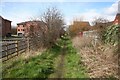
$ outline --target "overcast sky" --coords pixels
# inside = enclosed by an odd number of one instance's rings
[[[109,2],[105,0],[100,2],[94,1],[94,0],[87,2],[88,0],[85,2],[79,1],[77,0],[76,2],[71,0],[70,1],[58,0],[50,2],[41,2],[36,0],[32,1],[25,0],[21,0],[21,2],[19,2],[16,0],[12,0],[12,2],[9,0],[4,0],[0,5],[0,6],[2,9],[1,11],[0,9],[0,14],[3,18],[8,19],[12,21],[12,25],[16,26],[17,23],[23,22],[29,20],[34,17],[36,17],[36,18],[42,14],[47,8],[52,7],[57,7],[61,12],[64,16],[66,24],[68,25],[72,23],[73,20],[77,18],[77,19],[81,18],[85,21],[87,21],[92,22],[95,16],[96,17],[104,17],[110,20],[111,21],[113,21],[117,12],[118,12],[118,0],[115,1],[109,0]]]

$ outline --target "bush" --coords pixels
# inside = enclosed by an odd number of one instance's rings
[[[65,30],[64,32],[64,20],[61,12],[56,8],[48,8],[47,11],[46,10],[40,18],[41,21],[40,22],[42,23],[38,24],[36,25],[38,26],[33,25],[35,26],[30,26],[30,34],[29,34],[32,44],[34,47],[34,49],[32,50],[39,49],[41,47],[45,47],[49,48],[53,46],[58,38],[60,38],[60,36],[64,34]]]
[[[115,46],[118,45],[119,41],[120,30],[119,32],[120,26],[118,25],[114,25],[107,27],[102,37],[103,41],[107,44],[111,44]]]

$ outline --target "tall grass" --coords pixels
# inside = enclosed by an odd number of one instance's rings
[[[81,56],[79,55],[77,51],[73,46],[71,39],[70,41],[70,36],[68,39],[65,39],[66,48],[65,57],[65,66],[64,64],[65,68],[65,74],[64,72],[65,76],[64,74],[65,78],[88,78],[89,77],[87,73],[86,72],[86,67],[82,64],[81,60]]]
[[[18,60],[13,62],[14,63],[10,63],[12,64],[10,68],[9,66],[9,70],[7,67],[7,69],[3,69],[3,78],[47,78],[50,74],[54,72],[53,62],[55,57],[58,55],[59,48],[51,48],[51,49],[46,51],[42,53],[42,55],[35,56],[27,59],[19,59],[18,57]]]
[[[19,58],[18,56],[17,60],[10,63],[11,65],[10,64],[7,68],[3,68],[3,78],[43,78],[45,79],[53,77],[51,78],[57,78],[56,73],[56,72],[59,68],[63,69],[61,67],[57,67],[55,66],[59,66],[60,62],[64,62],[63,67],[64,68],[63,71],[62,76],[63,74],[63,78],[85,78],[89,76],[86,73],[86,69],[84,65],[82,64],[80,55],[78,54],[77,53],[76,49],[73,47],[72,42],[70,39],[70,38],[67,34],[63,36],[62,36],[60,40],[59,38],[52,48],[45,50],[47,51],[42,52],[42,54],[26,58]],[[64,56],[64,59],[61,58]],[[31,55],[33,55],[32,53]]]
[[[77,50],[81,56],[82,57],[81,60],[82,58],[82,63],[84,63],[84,64],[87,68],[87,72],[91,78],[108,78],[112,76],[113,77],[119,78],[118,77],[118,56],[116,55],[114,55],[114,51],[116,48],[116,47],[112,45],[108,45],[101,43],[103,42],[97,41],[99,42],[95,45],[93,44],[91,39],[86,37],[77,37],[72,40],[74,46]]]

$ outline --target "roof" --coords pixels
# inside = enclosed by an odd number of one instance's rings
[[[7,21],[11,22],[13,22],[7,19],[4,19],[1,15],[0,18],[1,18]]]
[[[25,24],[25,22],[20,22],[22,23],[17,23],[17,25]]]
[[[77,25],[85,27],[83,26],[87,27],[85,26],[90,26],[89,22],[85,21],[74,21],[73,25]]]
[[[42,21],[27,21],[25,22],[17,23],[17,25],[23,25],[27,23],[42,23],[46,24]]]

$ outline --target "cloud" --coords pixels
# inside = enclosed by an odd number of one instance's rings
[[[4,0],[1,2],[114,2],[114,0]]]
[[[118,2],[119,1],[115,2],[110,6],[102,9],[101,14],[100,11],[99,13],[97,9],[93,9],[87,10],[86,11],[82,13],[78,13],[68,16],[65,17],[65,21],[67,24],[67,25],[71,24],[72,20],[76,18],[77,16],[77,18],[81,18],[81,17],[86,21],[92,22],[95,16],[96,17],[102,17],[100,16],[105,17],[111,21],[115,19],[114,18],[118,8]],[[26,20],[29,20],[30,15],[31,17],[30,12],[26,11],[28,12],[20,11],[20,10],[18,11],[23,13],[18,13],[12,14],[12,13],[8,15],[11,15],[11,18],[10,16],[6,16],[7,18],[13,21],[12,24],[12,25],[16,25],[16,23],[22,22]],[[55,1],[59,1],[64,2],[64,0],[53,0]],[[10,0],[6,0],[4,1],[8,1]],[[25,1],[27,1],[27,0],[23,0]],[[17,0],[12,0],[15,1]],[[20,0],[22,1],[24,1],[22,0]],[[35,1],[37,0],[33,0]],[[21,15],[18,15],[19,14]]]
[[[89,10],[83,13],[76,13],[70,16],[67,16],[65,19],[66,24],[68,25],[73,24],[73,21],[76,20],[90,21],[92,21],[92,19],[96,16],[100,16],[100,14],[95,11],[97,10],[93,9],[90,9],[92,10]],[[72,17],[71,18],[71,16],[72,16]]]
[[[95,17],[98,16],[96,17],[101,16],[100,13],[98,13],[96,9],[92,9],[90,10],[89,10],[81,14],[80,16],[83,16],[83,20],[86,20],[84,21],[89,20],[93,20],[91,19]]]
[[[101,12],[100,12],[96,9],[92,9],[85,11],[87,12],[82,13],[78,13],[74,14],[73,20],[74,18],[75,20],[75,18],[79,20],[82,16],[84,22],[85,21],[89,21],[91,25],[95,17],[102,17],[109,20],[109,21],[113,21],[117,12],[118,12],[118,1],[114,3],[109,7],[108,7],[101,9]]]
[[[90,9],[92,10],[89,10],[83,13],[76,15],[76,18],[78,18],[78,21],[82,16],[83,20],[84,21],[89,21],[90,23],[90,25],[93,21],[95,17],[101,17],[101,14],[96,11],[98,10],[94,9]]]
[[[18,23],[26,21],[29,21],[30,19],[30,18],[34,17],[30,15],[29,12],[23,12],[21,13],[20,14],[21,15],[17,15],[18,13],[13,13],[15,14],[10,13],[11,16],[5,16],[7,17],[2,16],[5,18],[8,17],[6,18],[12,21],[12,25],[15,26],[17,26],[17,22]],[[13,16],[14,16],[14,17],[13,18]]]
[[[118,11],[118,1],[116,2],[109,7],[105,8],[104,7],[105,14],[111,15],[115,15]]]

